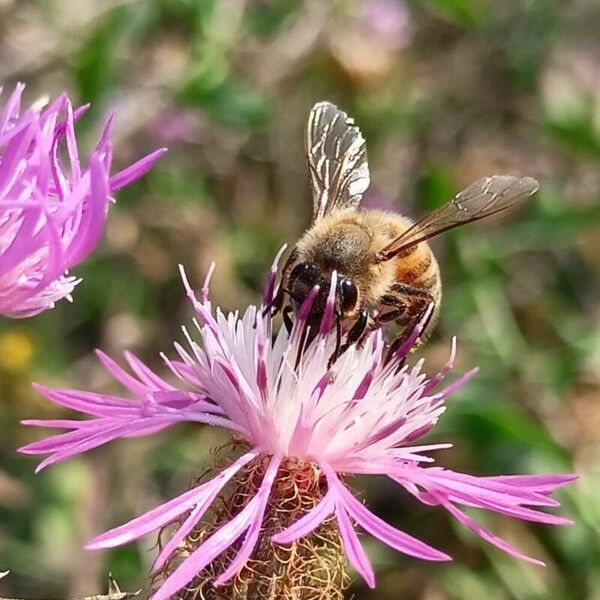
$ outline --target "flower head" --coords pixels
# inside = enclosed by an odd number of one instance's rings
[[[87,165],[81,165],[75,134],[75,124],[89,106],[74,109],[65,93],[45,108],[34,106],[21,113],[20,106],[24,86],[19,83],[0,112],[0,314],[11,317],[30,317],[52,307],[58,299],[68,298],[80,280],[68,274],[68,270],[86,258],[96,246],[103,232],[108,208],[114,192],[134,181],[151,168],[164,150],[153,152],[117,174],[109,176],[112,157],[111,135],[114,123],[114,114],[107,119],[99,143],[91,154]],[[68,158],[68,169],[62,164],[61,155],[63,144]]]
[[[214,310],[208,297],[209,276],[198,298],[182,272],[185,287],[198,317],[195,323],[200,344],[185,330],[189,348],[176,344],[178,360],[164,360],[183,385],[173,387],[130,354],[124,355],[132,375],[103,354],[98,355],[106,367],[130,392],[132,399],[89,392],[37,387],[51,401],[94,417],[90,420],[26,421],[30,425],[70,429],[21,449],[28,454],[48,454],[39,469],[118,438],[150,434],[185,420],[226,427],[245,443],[246,452],[223,467],[217,475],[151,511],[90,541],[89,548],[105,548],[124,544],[176,521],[180,527],[161,550],[154,567],[163,569],[177,549],[186,544],[185,556],[175,568],[169,568],[162,586],[155,593],[153,600],[166,600],[211,568],[213,586],[229,585],[258,554],[264,553],[265,535],[273,552],[305,539],[323,526],[333,526],[348,560],[372,588],[376,578],[355,530],[355,524],[396,550],[429,561],[450,561],[449,555],[389,525],[359,501],[344,479],[349,474],[386,475],[424,504],[443,507],[460,522],[497,547],[521,559],[540,564],[480,526],[462,507],[476,507],[531,521],[563,526],[570,521],[538,509],[558,505],[549,494],[574,478],[570,475],[476,477],[433,466],[432,452],[449,444],[422,444],[417,441],[431,429],[445,410],[444,399],[467,381],[474,370],[439,388],[454,363],[455,344],[445,369],[429,379],[422,371],[422,360],[411,367],[405,364],[406,356],[420,331],[418,326],[387,362],[382,334],[373,332],[362,347],[352,347],[331,366],[327,366],[337,339],[332,330],[336,273],[318,334],[306,347],[307,317],[318,290],[314,290],[297,313],[291,333],[284,328],[274,335],[268,309],[276,291],[276,262],[273,266],[261,307],[251,306],[241,315]],[[188,541],[223,490],[235,480],[243,482],[242,500],[223,518]],[[305,484],[294,483],[294,496],[309,496],[303,508],[278,529],[273,526],[273,515],[281,511],[281,481],[292,473],[301,473]],[[240,474],[249,469],[253,475],[240,479]]]

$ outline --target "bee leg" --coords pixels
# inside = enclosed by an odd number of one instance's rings
[[[405,312],[405,305],[402,305],[393,310],[375,318],[371,317],[366,309],[361,309],[355,322],[347,335],[346,341],[340,350],[340,355],[344,353],[351,345],[355,344],[360,345],[364,340],[368,334],[374,331],[386,323],[395,320]],[[381,304],[392,305],[391,302],[386,302],[385,296]]]
[[[398,321],[405,313],[407,309],[407,305],[399,297],[391,295],[383,295],[380,300],[381,305],[394,307],[393,309],[377,316],[372,319],[369,328],[369,333],[392,321]]]
[[[433,299],[432,293],[426,289],[402,283],[395,283],[390,287],[387,295],[399,298],[400,299],[407,303],[411,300],[416,298]]]
[[[420,288],[405,284],[397,283],[392,286],[389,290],[395,294],[389,294],[388,299],[395,298],[395,302],[400,304],[405,307],[404,313],[397,318],[398,325],[399,324],[412,329],[411,325],[416,325],[421,319],[428,306],[435,303],[435,299],[433,295],[430,291]]]
[[[338,313],[336,316],[336,345],[334,351],[331,356],[328,362],[328,369],[330,369],[333,363],[338,359],[342,352],[340,344],[341,344],[341,337],[342,333],[341,328],[341,319]]]
[[[384,365],[386,365],[396,353],[404,341],[406,340],[407,336],[404,332],[401,335],[397,336],[388,348],[384,361]],[[402,367],[405,361],[401,361],[402,362],[398,365],[398,369]]]
[[[404,302],[407,303],[411,300],[420,299],[426,300],[429,303],[435,301],[432,293],[428,290],[407,284],[399,283],[395,283],[390,287],[390,291],[394,293],[387,296],[389,297],[396,296],[404,297]]]
[[[395,319],[398,324],[403,326],[404,330],[391,344],[388,350],[386,358],[386,362],[390,360],[412,332],[414,327],[420,322],[428,306],[434,302],[434,296],[427,290],[406,284],[398,283],[390,287],[390,293],[382,298],[382,304],[391,305],[399,307],[403,306],[403,310],[397,314]],[[425,341],[421,335],[417,341],[417,345]],[[423,332],[427,329],[428,322],[423,324]],[[392,316],[394,311],[387,314]]]
[[[397,321],[407,312],[407,304],[400,298],[391,294],[380,297],[380,304],[393,307],[393,310],[387,312],[377,316],[375,320],[380,325],[388,323],[392,321]]]
[[[417,326],[423,314],[422,312],[418,317],[408,322],[404,330],[394,341],[390,346],[386,358],[386,362],[390,360],[401,346],[406,342],[413,330],[413,328]],[[422,337],[418,337],[412,345],[411,351],[413,351],[425,342],[427,340]],[[425,329],[429,320],[424,325],[423,329]],[[398,366],[401,367],[404,361]]]
[[[426,303],[421,310],[408,320],[401,320],[397,321],[402,325],[404,325],[404,330],[395,339],[390,345],[387,352],[386,357],[384,362],[387,363],[394,355],[411,334],[413,330],[419,323],[429,303]],[[414,342],[413,349],[414,349],[421,345],[424,340],[420,337]],[[431,314],[429,318],[423,325],[423,330],[425,330],[431,318]],[[401,368],[403,360],[398,367]]]
[[[292,329],[294,324],[292,319],[290,315],[293,311],[293,307],[289,304],[283,308],[282,314],[283,322],[288,334],[291,334]]]
[[[371,317],[366,309],[361,309],[358,314],[356,320],[348,332],[345,343],[339,348],[339,357],[351,346],[356,343],[359,343],[364,337],[364,335],[370,331],[370,325],[372,321]]]

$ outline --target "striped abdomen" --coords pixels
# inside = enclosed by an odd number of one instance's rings
[[[437,262],[429,245],[425,241],[408,249],[393,260],[396,260],[395,269],[397,281],[404,284],[417,288],[429,291],[433,296],[437,304],[441,296],[441,283],[439,269]]]

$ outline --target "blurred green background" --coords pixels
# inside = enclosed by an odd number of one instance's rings
[[[0,0],[0,80],[9,90],[18,79],[27,83],[27,102],[65,90],[78,102],[93,102],[93,110],[80,122],[80,141],[90,149],[110,108],[118,108],[114,161],[117,168],[162,144],[170,151],[144,180],[118,195],[101,248],[74,273],[83,278],[73,305],[63,302],[52,312],[26,321],[0,321],[0,567],[13,573],[0,582],[0,594],[31,598],[74,597],[101,591],[109,569],[126,589],[143,586],[154,554],[153,539],[109,552],[84,552],[84,540],[181,492],[206,461],[209,449],[224,440],[219,431],[183,425],[150,438],[118,442],[34,476],[34,460],[16,455],[15,448],[35,438],[36,432],[17,424],[21,418],[56,417],[62,413],[31,390],[30,381],[96,390],[118,390],[91,354],[97,346],[116,356],[129,348],[160,369],[159,350],[167,351],[191,316],[176,269],[181,261],[198,285],[212,259],[218,262],[212,298],[227,309],[257,301],[271,257],[284,241],[293,243],[309,222],[310,200],[303,151],[303,126],[312,103],[329,98],[355,116],[367,139],[373,183],[364,203],[416,216],[448,200],[452,194],[482,175],[506,171],[538,177],[542,190],[520,210],[498,221],[452,231],[433,243],[445,277],[445,298],[438,332],[422,351],[432,372],[446,359],[451,335],[459,336],[459,370],[480,365],[479,376],[452,399],[433,439],[456,443],[438,459],[452,468],[480,474],[577,471],[582,480],[559,495],[576,526],[555,529],[481,515],[495,531],[549,563],[546,569],[524,564],[485,545],[438,510],[420,506],[385,480],[369,482],[368,497],[376,513],[456,557],[450,565],[420,563],[364,538],[378,574],[377,591],[352,586],[355,600],[600,599],[600,355],[598,275],[600,263],[600,4],[595,0],[422,0],[366,0],[327,2],[320,0],[56,0],[50,1]]]

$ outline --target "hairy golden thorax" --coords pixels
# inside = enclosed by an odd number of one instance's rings
[[[359,289],[362,306],[376,305],[395,283],[404,283],[430,291],[438,301],[441,296],[441,288],[438,265],[427,242],[420,243],[412,247],[405,253],[392,260],[383,262],[377,260],[377,252],[412,226],[412,220],[400,215],[377,210],[365,211],[344,210],[327,215],[311,227],[297,243],[297,262],[313,262],[327,277],[334,269],[340,274],[353,280]]]

